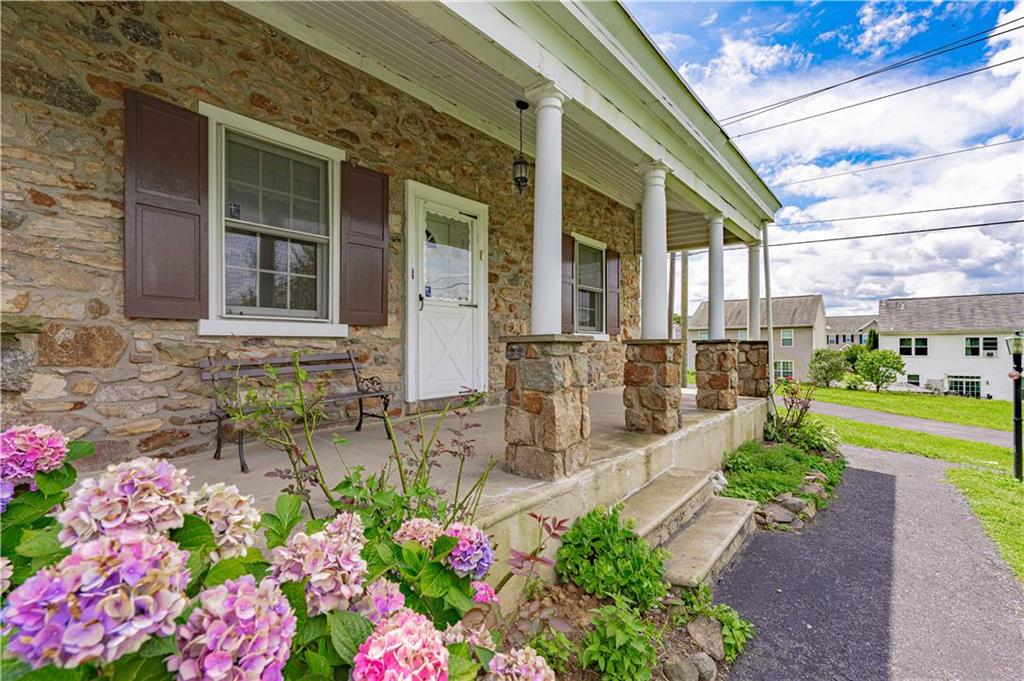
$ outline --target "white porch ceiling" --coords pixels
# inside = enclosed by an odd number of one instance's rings
[[[304,27],[302,39],[322,49],[337,47],[333,52],[358,68],[380,77],[495,138],[514,148],[518,145],[518,112],[513,103],[525,95],[521,86],[483,64],[443,36],[438,35],[402,9],[400,4],[388,2],[331,2],[301,1],[262,3]],[[637,167],[647,159],[625,155],[604,140],[614,140],[617,133],[608,127],[606,138],[598,137],[573,118],[589,114],[569,102],[563,122],[563,162],[565,173],[629,207],[640,205],[643,185]],[[707,245],[707,219],[670,190],[668,249],[701,247]],[[530,153],[534,145],[534,118],[529,110],[524,118],[525,152]],[[726,242],[740,240],[726,230]],[[241,3],[238,8],[245,10],[250,3]]]

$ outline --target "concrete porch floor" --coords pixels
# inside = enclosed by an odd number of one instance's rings
[[[477,479],[492,458],[500,462],[492,470],[482,498],[478,520],[485,526],[498,523],[513,513],[530,509],[567,493],[577,501],[591,504],[581,508],[559,503],[559,515],[574,517],[596,503],[612,503],[627,496],[672,465],[699,470],[718,469],[722,453],[758,435],[763,424],[764,400],[741,397],[738,409],[732,413],[697,410],[694,389],[683,389],[683,428],[667,436],[633,433],[625,429],[621,387],[591,392],[588,399],[592,425],[590,466],[573,477],[554,482],[529,479],[505,472],[501,466],[504,448],[503,425],[504,405],[481,407],[466,417],[466,422],[481,424],[466,433],[475,441],[476,457],[467,461],[463,476],[463,489]],[[252,440],[246,442],[246,457],[252,472],[240,473],[235,442],[225,441],[221,460],[213,460],[211,451],[175,460],[175,464],[188,469],[196,488],[207,482],[229,482],[255,497],[259,508],[269,511],[285,482],[265,475],[272,469],[288,467],[284,453]],[[367,473],[376,473],[392,450],[381,421],[369,419],[359,433],[350,424],[321,430],[315,437],[318,457],[330,485],[336,484],[355,466],[363,466]],[[451,493],[454,489],[457,471],[453,458],[444,457],[431,476],[436,486]],[[570,491],[574,488],[598,487],[596,496]],[[334,434],[349,439],[346,446],[336,446],[331,439]],[[426,429],[433,428],[436,416],[425,417]],[[445,427],[456,425],[456,418],[451,415]],[[312,494],[315,504],[322,498],[318,490]],[[442,429],[441,439],[451,436]]]

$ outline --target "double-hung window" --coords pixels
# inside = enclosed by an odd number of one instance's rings
[[[999,342],[997,337],[984,337],[982,340],[982,349],[985,356],[992,357],[997,355]]]
[[[584,243],[577,238],[576,247],[576,328],[578,332],[605,333],[605,253],[603,248]]]
[[[779,379],[783,378],[788,379],[794,378],[794,362],[790,360],[778,360],[774,362],[774,378]]]
[[[981,348],[981,339],[978,337],[965,337],[965,356],[980,356]]]
[[[914,338],[914,356],[928,356],[928,338],[924,337]]]
[[[201,335],[245,334],[258,335],[345,336],[348,328],[339,321],[340,244],[339,173],[344,152],[315,141],[203,103],[199,110],[210,118],[211,238],[210,317],[199,322]]]
[[[780,332],[780,337],[781,341],[780,345],[783,347],[794,347],[794,333],[793,329],[782,329]]]
[[[899,338],[899,354],[902,356],[911,356],[913,353],[913,338]]]

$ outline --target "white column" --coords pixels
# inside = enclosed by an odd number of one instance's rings
[[[643,339],[667,339],[669,335],[666,313],[668,305],[667,230],[667,207],[665,189],[667,166],[659,162],[655,162],[643,168],[644,190],[642,208],[642,266],[641,305],[641,334]]]
[[[717,214],[709,216],[709,244],[708,263],[709,269],[708,292],[708,319],[709,339],[717,340],[726,338],[724,314],[724,217]]]
[[[758,243],[753,243],[748,246],[748,310],[747,331],[749,340],[760,340],[760,330],[761,326],[760,313],[760,247]]]
[[[764,276],[766,309],[766,329],[768,344],[768,362],[769,380],[774,386],[774,337],[773,314],[770,268],[770,260],[768,236],[768,222],[764,222],[761,228],[761,241],[763,245]],[[769,409],[774,409],[774,402],[769,399]]]
[[[561,286],[562,186],[562,106],[567,97],[554,83],[546,82],[531,89],[527,94],[536,106],[536,129],[532,297],[531,316],[531,333],[537,335],[561,333],[561,299],[557,293]]]

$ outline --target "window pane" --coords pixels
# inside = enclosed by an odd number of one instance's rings
[[[261,222],[259,207],[259,197],[258,190],[254,188],[229,182],[227,186],[227,200],[225,206],[225,216],[230,219],[243,220],[250,222]]]
[[[290,272],[296,274],[317,275],[317,248],[315,245],[294,241],[290,241],[290,247],[291,255]]]
[[[299,161],[293,161],[292,171],[293,193],[295,196],[318,201],[320,197],[320,167]]]
[[[470,224],[445,216],[428,213],[426,218],[424,258],[425,262],[424,296],[432,299],[467,301],[472,300],[472,261]]]
[[[915,355],[927,355],[928,347],[928,338],[915,338]]]
[[[603,294],[591,291],[579,290],[577,298],[577,327],[582,330],[595,331],[599,331],[603,330]]]
[[[259,307],[270,308],[287,309],[288,279],[286,274],[267,273],[261,272],[259,275]]]
[[[256,269],[256,260],[257,238],[255,234],[242,232],[235,230],[228,230],[225,236],[225,250],[226,266],[231,267],[240,267],[252,269]]]
[[[262,218],[259,222],[267,225],[284,228],[291,228],[290,211],[290,199],[288,195],[264,190],[262,193]]]
[[[258,184],[258,167],[259,153],[257,149],[234,140],[228,140],[227,147],[227,162],[226,167],[228,179],[254,184]]]
[[[302,310],[317,310],[316,291],[316,279],[312,277],[298,277],[294,276],[290,277],[291,297],[291,309]]]
[[[290,166],[291,162],[289,158],[265,151],[261,151],[261,184],[264,188],[288,193],[291,189]]]
[[[226,271],[226,301],[229,306],[255,307],[257,303],[256,288],[256,271],[228,267]]]
[[[998,337],[984,337],[983,340],[983,350],[986,352],[996,352],[998,348]]]
[[[912,354],[912,338],[900,338],[899,343],[899,354],[904,356],[908,356]]]
[[[292,198],[292,211],[291,228],[299,231],[317,234],[321,234],[325,233],[326,227],[326,222],[322,219],[320,203],[303,199]]]
[[[980,354],[980,339],[976,337],[965,338],[965,355],[970,356],[976,356]]]
[[[577,284],[582,287],[604,289],[604,255],[602,251],[578,243],[577,262]]]
[[[259,268],[262,270],[271,270],[281,272],[288,272],[288,240],[264,235],[260,235],[259,260]]]

